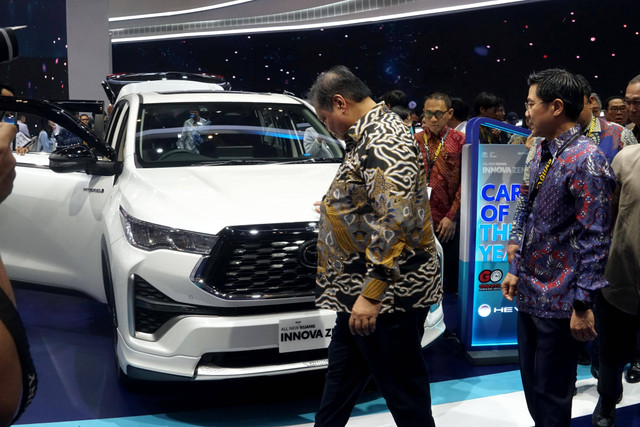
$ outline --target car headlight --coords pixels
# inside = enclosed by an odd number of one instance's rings
[[[126,238],[132,246],[146,250],[166,249],[198,254],[208,254],[216,241],[218,236],[176,229],[146,222],[137,219],[128,214],[121,206],[120,209],[120,216]]]

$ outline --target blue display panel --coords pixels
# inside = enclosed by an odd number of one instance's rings
[[[460,334],[463,344],[468,352],[484,350],[514,349],[516,344],[516,319],[517,309],[514,303],[503,298],[500,285],[509,268],[507,257],[507,248],[511,225],[522,180],[528,149],[522,143],[480,144],[481,130],[485,134],[492,132],[508,142],[523,142],[530,131],[490,119],[476,118],[469,121],[466,130],[466,144],[463,151],[461,222],[460,270],[459,295]]]

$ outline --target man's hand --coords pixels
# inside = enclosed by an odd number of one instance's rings
[[[583,312],[578,312],[574,310],[573,311],[570,322],[571,335],[577,340],[582,342],[591,341],[597,336],[594,326],[594,312],[590,309]]]
[[[313,203],[314,207],[316,208],[314,208],[316,212],[320,214],[321,212],[320,207],[322,203],[321,201],[317,201]]]
[[[507,255],[508,263],[511,264],[515,256],[515,253],[519,246],[518,244],[508,244],[507,249]]]
[[[533,130],[532,133],[528,136],[524,145],[528,150],[532,147],[535,140],[535,138],[533,135]]]
[[[10,145],[17,132],[17,130],[15,126],[8,123],[0,123],[0,203],[9,196],[13,188],[13,182],[15,178],[15,170],[16,160],[11,150]]]
[[[367,336],[371,334],[375,331],[377,317],[380,311],[382,303],[381,302],[369,299],[360,295],[354,304],[349,321],[349,326],[350,330],[353,335]]]
[[[512,302],[517,293],[517,289],[518,277],[508,272],[506,276],[501,285],[503,296],[508,300]]]
[[[453,238],[455,234],[456,228],[456,223],[452,221],[448,218],[444,217],[440,222],[435,230],[437,235],[440,242],[447,242]]]

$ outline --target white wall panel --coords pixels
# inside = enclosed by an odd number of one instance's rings
[[[109,0],[67,0],[67,34],[68,56],[68,75],[69,99],[101,99],[106,100],[105,94],[100,85],[105,76],[111,72],[111,48],[108,19],[109,13]]]

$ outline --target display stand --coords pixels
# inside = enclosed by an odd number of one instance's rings
[[[527,138],[528,130],[486,118],[469,119],[466,129],[466,143],[463,148],[462,167],[460,231],[459,284],[458,312],[461,342],[471,363],[479,364],[517,363],[516,329],[517,309],[514,303],[503,298],[500,285],[509,268],[507,257],[507,248],[512,219],[520,189],[528,149],[522,144],[481,144],[479,138],[501,133],[502,141],[512,141],[517,138]]]

